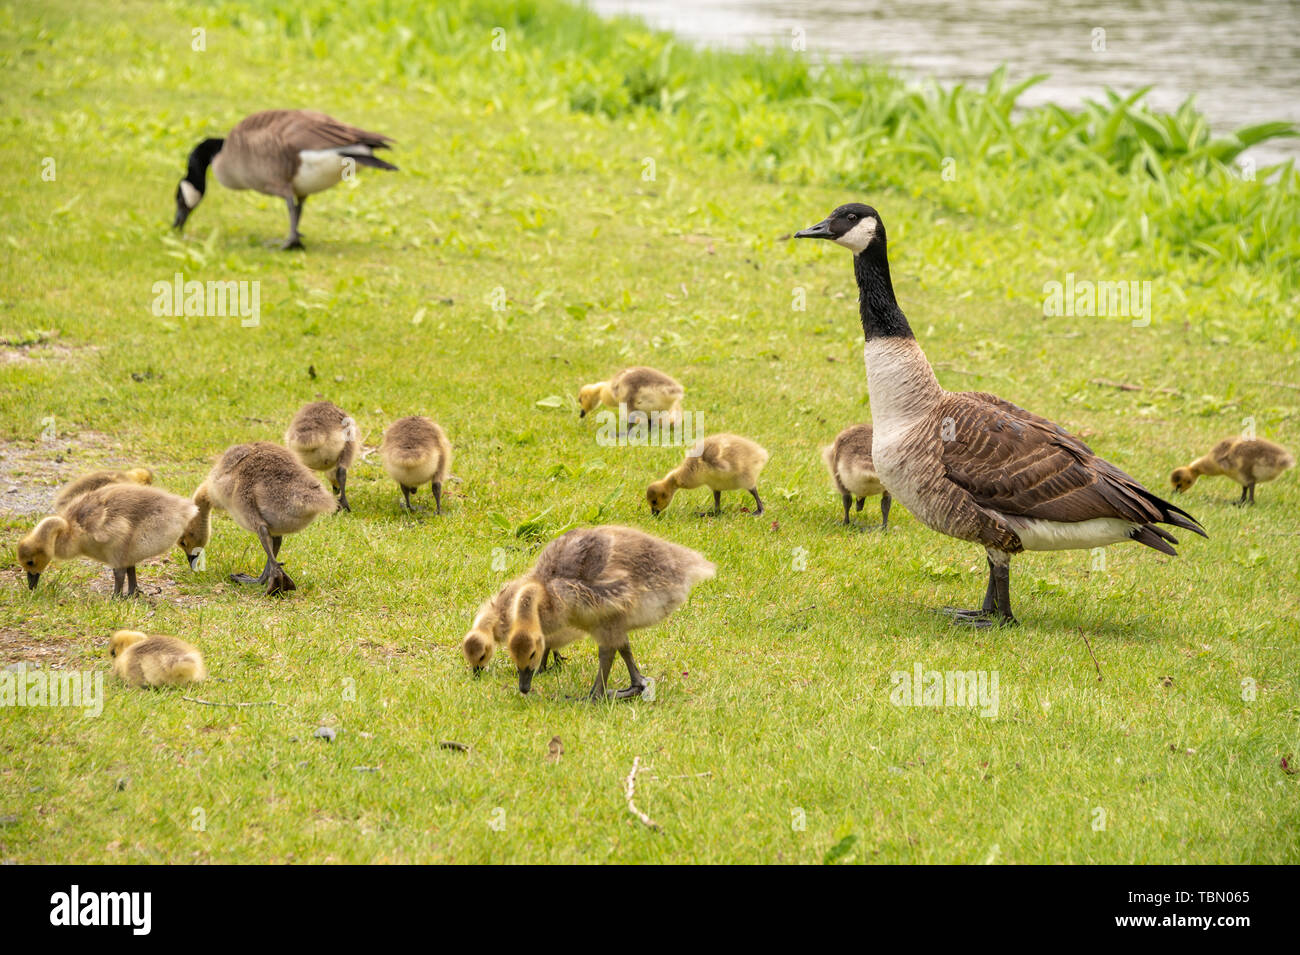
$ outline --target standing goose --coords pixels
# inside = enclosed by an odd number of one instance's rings
[[[1131,539],[1173,556],[1176,539],[1157,525],[1164,522],[1207,536],[1195,518],[1152,493],[1055,424],[991,394],[946,392],[938,383],[894,295],[889,270],[885,227],[875,209],[855,202],[838,207],[824,221],[794,234],[796,238],[830,239],[852,251],[865,341],[864,353],[874,428],[872,458],[881,481],[923,524],[941,533],[985,546],[990,575],[983,603],[979,610],[948,610],[958,621],[978,626],[1015,623],[1009,596],[1010,557],[1025,550],[1091,549]]]
[[[210,511],[213,506],[226,511],[236,524],[257,536],[266,554],[266,563],[258,578],[243,573],[230,575],[234,582],[266,584],[268,596],[294,590],[296,586],[277,558],[283,536],[303,530],[318,516],[336,510],[336,501],[311,472],[286,449],[268,441],[232,446],[223,453],[193,497],[197,512],[179,541],[192,565],[210,539]]]
[[[253,114],[236,125],[225,139],[211,138],[201,141],[189,155],[187,173],[177,186],[174,228],[180,230],[205,195],[208,166],[213,168],[218,183],[235,190],[252,189],[263,194],[284,198],[288,208],[290,232],[282,247],[286,249],[302,249],[299,223],[306,197],[333,186],[352,175],[358,165],[396,171],[397,167],[375,157],[374,149],[388,148],[392,138],[351,126],[322,113],[309,110],[271,110]]]
[[[284,437],[284,443],[304,465],[314,471],[328,472],[340,508],[350,512],[351,508],[346,498],[346,482],[348,470],[360,448],[360,439],[355,421],[340,408],[328,401],[318,401],[303,406],[294,417]]]

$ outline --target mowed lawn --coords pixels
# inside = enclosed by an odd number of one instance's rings
[[[204,7],[23,0],[0,7],[0,53],[6,73],[0,185],[0,663],[107,671],[106,638],[119,627],[180,635],[203,649],[212,679],[193,690],[137,691],[106,678],[103,715],[36,707],[0,709],[0,860],[24,862],[1300,862],[1299,759],[1300,480],[1295,472],[1259,489],[1256,508],[1235,509],[1236,485],[1207,478],[1181,500],[1211,536],[1185,535],[1177,560],[1138,546],[1016,558],[1011,576],[1019,629],[975,632],[951,627],[928,607],[978,604],[986,576],[980,550],[929,531],[896,505],[890,533],[844,528],[819,452],[843,426],[869,418],[850,256],[829,244],[781,241],[850,198],[874,203],[887,223],[897,294],[945,387],[993,391],[1081,433],[1095,450],[1162,494],[1170,471],[1244,428],[1300,446],[1300,366],[1295,353],[1233,335],[1236,320],[1254,319],[1250,294],[1196,287],[1167,288],[1135,258],[1073,236],[997,227],[945,213],[926,193],[875,192],[866,155],[863,193],[769,185],[630,122],[576,114],[482,75],[480,97],[450,96],[436,84],[368,74],[365,49],[340,50],[327,68],[273,31],[209,28],[203,53],[190,49]],[[12,553],[64,480],[91,466],[152,466],[162,487],[189,495],[227,445],[280,438],[295,409],[320,394],[353,413],[371,449],[394,418],[428,413],[449,432],[455,455],[443,516],[405,514],[375,455],[356,466],[348,488],[354,513],[330,516],[285,541],[282,556],[300,589],[278,601],[228,582],[228,573],[261,567],[257,540],[219,515],[203,572],[190,573],[179,551],[140,568],[146,599],[113,602],[108,570],[84,560],[53,567],[29,593]],[[594,706],[566,699],[590,686],[597,658],[589,640],[523,698],[504,654],[474,680],[457,650],[477,606],[564,527],[624,522],[704,552],[719,569],[668,622],[631,638],[655,699]],[[306,106],[396,137],[397,174],[371,171],[306,203],[303,254],[264,248],[288,230],[281,201],[211,186],[179,242],[167,231],[188,150],[254,110]],[[577,388],[631,364],[651,364],[680,378],[705,430],[746,434],[772,452],[760,485],[769,512],[755,518],[737,493],[714,519],[706,491],[684,492],[655,520],[644,487],[680,461],[681,448],[602,448],[575,405]],[[1153,281],[1153,319],[1044,317],[1043,285],[1078,278]],[[153,283],[185,279],[260,282],[261,319],[155,316]],[[891,673],[921,669],[997,673],[997,717],[967,707],[895,707]],[[660,826],[650,830],[628,810],[623,783],[640,756],[634,803]],[[184,698],[276,705],[208,707]],[[879,522],[874,499],[859,524]]]

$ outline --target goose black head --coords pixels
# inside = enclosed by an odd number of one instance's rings
[[[859,203],[850,203],[838,207],[820,223],[795,233],[794,238],[810,238],[831,240],[849,249],[857,256],[873,245],[884,246],[886,239],[884,225],[875,208]]]
[[[179,183],[175,194],[176,210],[173,229],[181,230],[190,214],[203,199],[206,188],[207,171],[213,160],[224,144],[224,139],[210,139],[203,141],[191,151],[187,165],[187,173]]]

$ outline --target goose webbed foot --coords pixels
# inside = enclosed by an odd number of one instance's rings
[[[301,240],[301,236],[294,235],[286,238],[280,246],[281,250],[285,251],[300,250],[305,251],[305,247]]]
[[[646,688],[645,682],[633,683],[628,687],[616,690],[607,690],[606,695],[608,699],[622,700],[640,696]]]
[[[274,596],[296,590],[296,585],[284,569],[282,564],[276,563],[271,567],[268,575],[266,596]]]

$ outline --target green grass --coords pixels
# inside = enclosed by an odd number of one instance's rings
[[[1069,163],[1040,155],[1045,174],[990,214],[884,177],[850,190],[835,163],[824,179],[755,168],[752,154],[682,137],[683,107],[592,108],[552,66],[587,72],[592,89],[629,90],[621,52],[606,66],[582,56],[592,21],[545,3],[503,55],[459,4],[438,4],[445,32],[385,30],[384,15],[278,15],[266,5],[89,7],[58,0],[0,7],[0,52],[7,74],[0,238],[0,419],[7,484],[48,483],[105,462],[152,465],[161,484],[187,494],[228,444],[279,437],[294,409],[320,392],[355,414],[370,445],[396,416],[427,412],[447,428],[456,454],[445,516],[410,518],[374,461],[357,466],[348,490],[355,513],[323,519],[284,544],[299,591],[278,602],[226,583],[226,574],[261,564],[255,539],[219,516],[204,573],[189,574],[178,551],[140,571],[161,596],[123,604],[105,599],[106,571],[85,561],[53,568],[29,594],[11,552],[36,517],[1,511],[0,634],[6,662],[37,649],[67,669],[105,668],[107,633],[121,626],[180,635],[203,648],[213,679],[190,695],[282,706],[220,709],[109,683],[102,717],[55,709],[0,709],[0,858],[26,862],[495,861],[1264,862],[1298,862],[1296,784],[1278,762],[1299,752],[1300,489],[1293,473],[1260,490],[1256,509],[1231,508],[1235,485],[1207,479],[1183,502],[1209,529],[1172,560],[1136,545],[1111,548],[1102,572],[1087,553],[1023,556],[1012,567],[1019,629],[985,634],[949,629],[925,608],[977,600],[985,562],[974,547],[933,534],[897,507],[889,536],[844,530],[818,452],[843,426],[869,416],[849,259],[840,249],[778,240],[850,198],[873,201],[888,224],[898,296],[946,387],[991,390],[1064,424],[1150,487],[1251,417],[1259,433],[1296,446],[1300,399],[1292,292],[1268,255],[1232,261],[1186,251],[1172,232],[1152,246],[1096,238],[1104,228],[1065,228],[1034,200]],[[720,569],[668,623],[632,637],[657,699],[594,708],[565,700],[590,685],[596,654],[587,642],[522,698],[504,657],[474,681],[456,649],[480,600],[527,565],[554,530],[596,518],[645,528],[706,553]],[[165,230],[187,150],[255,109],[301,104],[398,137],[397,174],[368,174],[307,204],[304,255],[263,249],[286,225],[281,202],[213,187],[179,244]],[[601,449],[572,401],[578,386],[630,363],[655,364],[682,379],[707,428],[751,435],[773,453],[761,484],[770,514],[700,518],[706,493],[683,494],[655,521],[641,494],[680,458],[674,449]],[[188,278],[261,280],[262,320],[154,318],[151,286],[181,270]],[[891,706],[891,672],[923,668],[998,671],[1001,699],[996,720],[965,709]],[[1155,281],[1154,320],[1043,317],[1043,284],[1078,278]],[[635,800],[663,829],[653,833],[628,813],[621,787],[636,756],[646,765]],[[740,124],[747,92],[778,66],[758,56],[735,93]],[[1270,203],[1294,203],[1285,181],[1253,186]],[[482,44],[436,52],[437,38],[473,36]],[[682,71],[722,55],[674,52]],[[1106,183],[1082,175],[1066,206]],[[642,29],[625,34],[631,46],[666,42]],[[190,50],[191,28],[207,27],[207,52]],[[545,759],[553,734],[565,743],[559,763]],[[1141,392],[1094,385],[1093,379],[1133,382]],[[322,723],[338,730],[333,744],[311,736]],[[56,159],[57,181],[40,178],[45,156]]]

